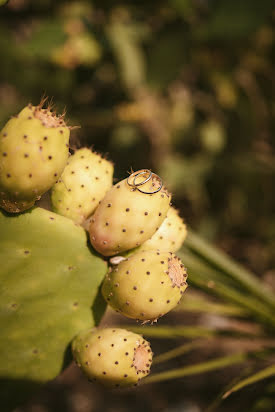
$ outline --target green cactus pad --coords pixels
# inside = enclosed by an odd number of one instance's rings
[[[98,289],[107,269],[105,263],[91,251],[87,245],[87,238],[84,229],[75,225],[71,220],[40,208],[35,208],[21,215],[9,216],[5,213],[0,212],[0,325],[1,329],[0,350],[0,388],[1,410],[10,410],[30,394],[37,386],[56,377],[68,363],[70,359],[69,345],[74,336],[82,330],[97,324],[104,311],[105,305],[98,302]],[[93,305],[96,298],[97,304]]]

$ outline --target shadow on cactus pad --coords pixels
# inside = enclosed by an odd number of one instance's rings
[[[67,366],[72,358],[68,348],[72,339],[80,330],[97,325],[106,308],[99,301],[99,287],[107,269],[105,262],[93,252],[87,244],[87,237],[85,231],[68,219],[40,208],[35,208],[20,215],[12,216],[0,212],[0,325],[1,329],[0,352],[0,398],[5,400],[5,406],[2,402],[1,411],[8,411],[24,400],[43,383],[53,379]]]

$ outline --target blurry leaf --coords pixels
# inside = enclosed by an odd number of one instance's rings
[[[244,353],[238,353],[240,354],[235,354],[223,357],[217,358],[216,359],[189,366],[184,367],[182,368],[174,369],[159,373],[150,375],[149,377],[145,379],[144,383],[160,382],[161,381],[174,379],[192,375],[204,373],[209,371],[223,368],[232,366],[236,364],[242,363],[246,361],[248,357],[248,355]]]
[[[207,151],[214,154],[220,152],[224,147],[226,142],[226,138],[225,131],[222,125],[223,124],[221,124],[214,120],[209,120],[201,125],[200,130],[201,143],[205,148]]]
[[[274,8],[274,0],[263,0],[260,2],[256,2],[249,0],[233,0],[227,1],[221,0],[209,1],[210,15],[207,22],[202,29],[199,30],[200,34],[205,38],[221,40],[234,39],[247,36],[257,29],[271,14],[271,13]]]
[[[87,33],[80,33],[74,36],[70,36],[67,40],[63,45],[59,47],[54,49],[51,54],[51,59],[57,64],[66,68],[74,68],[80,65],[87,66],[92,66],[100,59],[101,55],[101,48],[99,44],[91,34]]]
[[[60,21],[56,20],[50,21],[44,21],[40,27],[33,33],[29,41],[25,46],[28,53],[36,58],[40,57],[44,58],[48,58],[52,50],[57,47],[63,45],[67,37],[66,33],[64,32],[63,27]]]
[[[182,68],[183,64],[187,59],[186,40],[186,34],[181,26],[180,27],[174,26],[176,27],[169,27],[165,32],[158,34],[158,38],[154,41],[149,50],[148,59],[148,80],[149,84],[155,87],[165,87],[170,82],[176,78]]]
[[[235,385],[228,391],[223,395],[223,398],[227,398],[232,392],[235,392],[245,387],[246,386],[250,385],[259,381],[275,375],[275,365],[272,365],[256,373],[245,379],[240,381],[239,383]]]
[[[176,9],[178,13],[184,17],[188,17],[192,12],[194,8],[194,2],[191,0],[170,0],[170,5]]]
[[[117,21],[113,21],[107,28],[107,34],[115,56],[118,62],[122,81],[127,88],[132,89],[142,86],[145,80],[145,61],[142,49],[137,37],[137,32],[134,25],[127,24]]]

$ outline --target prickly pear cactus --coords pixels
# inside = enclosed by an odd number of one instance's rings
[[[109,161],[105,159],[100,155],[87,148],[83,148],[78,150],[69,158],[68,163],[63,172],[59,180],[52,188],[52,205],[55,212],[68,217],[80,224],[91,214],[92,214],[108,190],[111,188],[113,180],[113,164]]]
[[[81,332],[74,340],[72,346],[73,355],[78,365],[89,379],[93,381],[97,381],[107,386],[116,387],[123,387],[137,384],[141,379],[149,374],[152,361],[152,352],[149,344],[142,336],[124,329],[116,328],[108,328],[104,329],[96,329]]]
[[[90,229],[90,239],[93,246],[98,252],[105,256],[111,256],[139,246],[152,236],[156,232],[166,216],[170,204],[171,196],[163,186],[160,178],[147,169],[135,172],[132,175],[118,183],[109,190],[96,210],[91,220]]]
[[[70,128],[66,125],[63,114],[59,116],[52,112],[49,108],[43,109],[43,100],[40,105],[36,106],[29,105],[22,110],[18,115],[11,118],[0,132],[0,207],[9,212],[16,213],[23,211],[33,206],[36,200],[40,198],[43,193],[50,189],[60,176],[66,164],[69,154],[69,142]]]
[[[106,265],[99,257],[95,256],[87,244],[87,237],[85,231],[71,220],[40,208],[36,208],[16,216],[8,216],[1,211],[0,216],[0,327],[1,331],[0,348],[0,389],[1,411],[12,410],[14,400],[20,402],[42,383],[50,380],[57,376],[68,363],[69,345],[74,336],[81,330],[89,328],[98,323],[105,307],[98,293],[99,286],[106,272]]]
[[[112,271],[106,275],[102,288],[103,296],[111,307],[126,316],[132,318],[143,321],[154,321],[168,312],[175,307],[180,300],[182,295],[187,287],[186,279],[187,275],[186,270],[179,258],[172,253],[148,250],[135,253],[114,267]]]
[[[167,212],[167,216],[157,231],[153,235],[153,236],[141,245],[140,248],[142,250],[154,250],[158,249],[162,251],[174,252],[178,251],[181,247],[187,235],[187,229],[183,219],[179,216],[178,212],[175,208],[171,206]]]

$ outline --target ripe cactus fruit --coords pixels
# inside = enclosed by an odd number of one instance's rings
[[[81,225],[85,219],[93,212],[112,185],[113,173],[113,164],[96,153],[87,148],[83,148],[78,150],[69,158],[68,163],[64,170],[58,182],[53,186],[52,193],[52,198],[53,210],[57,213],[70,218]]]
[[[64,120],[64,115],[57,115],[48,108],[44,109],[42,108],[44,101],[37,106],[28,105],[19,114],[8,121],[0,133],[0,206],[8,212],[17,213],[32,207],[36,200],[51,187],[60,176],[66,164],[69,154],[69,141],[70,129],[66,124]]]
[[[174,252],[178,251],[181,247],[187,235],[187,229],[183,219],[179,216],[178,212],[175,208],[171,206],[167,212],[167,216],[162,223],[158,230],[154,233],[152,237],[142,244],[140,247],[141,250],[158,250],[170,252]]]
[[[135,253],[115,266],[110,273],[107,274],[103,283],[102,292],[105,299],[114,309],[128,317],[143,321],[154,321],[168,312],[176,306],[188,285],[186,281],[187,275],[186,270],[180,259],[171,252],[164,252],[148,250]]]
[[[142,336],[124,329],[116,328],[107,328],[105,329],[94,329],[82,332],[73,340],[72,347],[72,351],[76,362],[90,380],[99,382],[107,386],[116,387],[122,387],[134,385],[142,378],[149,374],[152,360],[152,352],[149,344]]]
[[[133,248],[139,246],[152,236],[159,227],[165,218],[170,204],[171,196],[163,186],[159,177],[146,169],[144,170],[133,173],[128,178],[121,181],[110,189],[96,210],[92,218],[89,231],[91,243],[96,250],[103,255],[107,256],[111,256]]]

